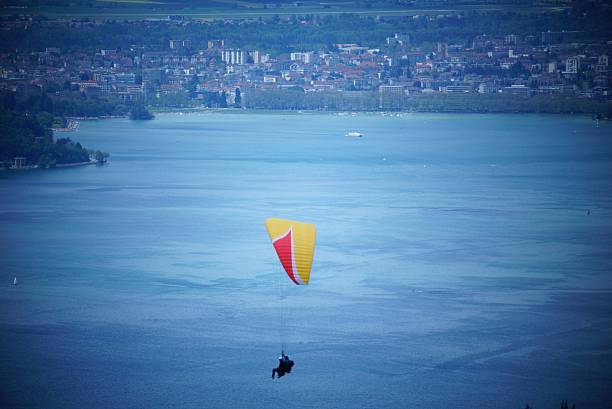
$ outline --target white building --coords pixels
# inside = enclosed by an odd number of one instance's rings
[[[255,64],[263,64],[269,61],[269,54],[263,53],[258,50],[254,50],[249,52],[249,54],[253,60],[254,65]]]
[[[290,54],[291,61],[299,61],[304,63],[305,64],[310,64],[312,60],[312,57],[313,53],[311,52],[294,52]]]
[[[580,59],[576,57],[571,57],[566,60],[566,68],[565,73],[572,74],[577,74],[579,70],[580,66]]]
[[[245,52],[239,49],[223,49],[222,52],[222,61],[229,65],[241,65],[245,64]]]
[[[504,36],[504,40],[505,44],[510,45],[516,45],[518,40],[516,35],[512,34],[511,34]]]
[[[406,46],[410,44],[410,35],[406,34],[395,33],[394,37],[387,37],[386,40],[387,45],[401,45]]]
[[[224,40],[222,39],[216,39],[212,40],[208,40],[208,45],[207,43],[208,49],[223,48],[225,44]]]
[[[191,45],[191,40],[169,40],[169,45],[170,49],[172,49],[177,50],[185,48],[190,48],[192,44]]]

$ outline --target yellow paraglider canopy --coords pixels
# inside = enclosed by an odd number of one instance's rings
[[[267,231],[281,263],[289,278],[297,285],[307,285],[309,281],[314,253],[316,233],[316,229],[315,225],[301,222],[283,219],[271,218],[265,221]]]

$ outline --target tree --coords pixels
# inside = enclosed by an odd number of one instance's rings
[[[130,114],[130,119],[133,120],[151,120],[155,117],[154,116],[150,111],[149,112],[145,106],[141,104],[137,104],[131,109]]]
[[[236,108],[240,108],[241,106],[241,93],[240,88],[236,88],[235,92],[235,96],[234,107]]]
[[[42,111],[36,114],[36,118],[39,123],[46,128],[51,128],[53,124],[54,120],[54,116],[48,112],[44,111]]]
[[[193,74],[189,81],[186,83],[185,88],[185,89],[191,93],[195,92],[196,91],[199,80],[196,74]]]
[[[94,157],[98,164],[102,164],[106,162],[108,157],[110,156],[108,152],[103,152],[99,150],[96,150],[94,154]]]

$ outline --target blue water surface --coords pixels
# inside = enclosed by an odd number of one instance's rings
[[[0,379],[2,408],[478,408],[558,408],[563,398],[581,408],[612,408],[612,125],[580,117],[489,115],[254,113],[203,113],[186,115],[160,113],[154,121],[107,120],[81,122],[78,132],[68,135],[85,146],[112,153],[108,165],[42,171],[0,172]],[[315,223],[319,234],[310,286],[288,288],[262,223],[267,217],[284,217]],[[283,342],[296,365],[292,374],[274,382],[269,376]],[[363,132],[363,139],[344,136],[349,131]]]

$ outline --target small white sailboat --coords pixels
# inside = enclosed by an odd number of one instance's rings
[[[16,286],[18,284],[17,277],[14,277],[13,285]]]
[[[363,137],[363,134],[359,132],[353,131],[346,133],[346,136],[353,137]]]

